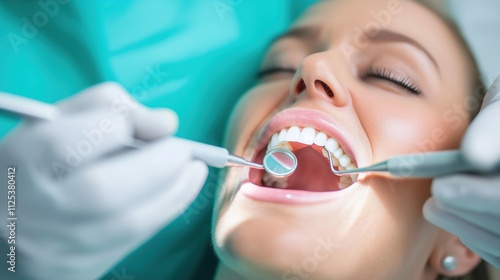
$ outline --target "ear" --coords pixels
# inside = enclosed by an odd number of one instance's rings
[[[449,277],[455,277],[464,275],[468,273],[476,267],[480,263],[481,259],[478,255],[463,245],[461,241],[455,236],[448,232],[444,232],[443,236],[436,245],[429,259],[429,264],[431,268],[441,275]],[[443,260],[449,256],[453,257],[456,261],[456,267],[451,270],[446,270],[443,265]]]

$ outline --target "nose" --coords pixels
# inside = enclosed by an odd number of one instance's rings
[[[350,97],[347,88],[340,82],[339,77],[346,71],[342,68],[348,69],[343,60],[343,62],[339,60],[338,63],[334,63],[331,54],[325,52],[308,55],[303,61],[292,81],[292,87],[290,92],[297,97],[321,99],[329,102],[336,106],[342,107],[350,103]]]

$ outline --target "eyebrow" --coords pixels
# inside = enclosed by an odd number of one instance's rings
[[[367,36],[371,42],[377,43],[392,42],[400,42],[409,44],[415,47],[423,52],[432,62],[439,72],[439,67],[436,61],[432,55],[420,44],[414,40],[402,34],[393,32],[386,29],[382,29],[373,36]],[[299,27],[291,29],[285,33],[273,39],[269,45],[271,46],[277,42],[281,40],[289,38],[293,38],[301,40],[306,42],[310,40],[314,40],[318,38],[320,31],[317,27],[306,26],[304,27]]]
[[[393,32],[386,29],[383,29],[373,36],[368,36],[369,40],[375,43],[390,42],[400,42],[409,44],[415,47],[425,53],[426,55],[432,62],[435,66],[439,73],[439,67],[436,61],[432,55],[420,44],[414,40],[402,34]]]
[[[304,27],[298,27],[291,29],[285,33],[278,36],[271,41],[270,45],[272,45],[276,43],[276,42],[284,39],[293,38],[299,39],[303,41],[313,40],[318,38],[319,32],[319,28],[315,27],[306,26]]]

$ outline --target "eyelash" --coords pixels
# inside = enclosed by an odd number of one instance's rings
[[[421,89],[415,84],[411,81],[409,77],[399,77],[387,68],[369,67],[363,72],[362,76],[364,79],[371,78],[376,78],[384,80],[391,82],[400,87],[416,95],[421,95]],[[289,73],[293,75],[298,70],[293,68],[279,67],[275,66],[270,68],[264,69],[258,72],[257,77],[260,79],[272,74],[281,73]]]
[[[294,75],[297,70],[298,69],[292,68],[290,68],[284,67],[275,66],[270,68],[264,69],[259,71],[257,75],[258,78],[263,78],[269,75],[275,74],[278,73],[289,73],[293,75]]]
[[[364,71],[362,75],[363,79],[372,78],[376,78],[384,80],[391,82],[400,87],[416,95],[421,95],[421,90],[416,84],[412,82],[410,78],[406,76],[402,77],[398,76],[392,72],[388,68],[370,67]]]

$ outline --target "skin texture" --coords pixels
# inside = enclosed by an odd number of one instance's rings
[[[227,134],[227,147],[234,153],[250,159],[254,158],[259,133],[269,118],[286,108],[299,108],[320,111],[333,119],[354,151],[358,166],[365,166],[401,154],[458,148],[462,136],[470,121],[463,105],[472,88],[470,64],[450,30],[436,15],[418,4],[408,1],[352,1],[326,1],[313,6],[291,29],[308,28],[304,38],[288,37],[276,41],[271,45],[262,65],[262,69],[277,67],[296,69],[267,75],[241,98],[230,121]],[[422,206],[430,196],[430,180],[394,179],[382,174],[365,174],[332,201],[305,205],[292,205],[255,201],[238,192],[242,180],[249,171],[245,168],[231,168],[223,175],[214,218],[214,248],[222,261],[217,279],[326,279],[433,279],[444,272],[440,264],[445,256],[452,255],[458,259],[458,268],[446,275],[462,275],[477,265],[479,258],[460,243],[456,237],[428,223],[422,216]],[[407,79],[422,92],[418,95],[390,81],[363,75],[371,66],[389,70],[394,76]],[[385,41],[378,37],[381,28],[407,36],[421,47],[403,41]],[[331,98],[319,81],[327,84],[335,94]]]

